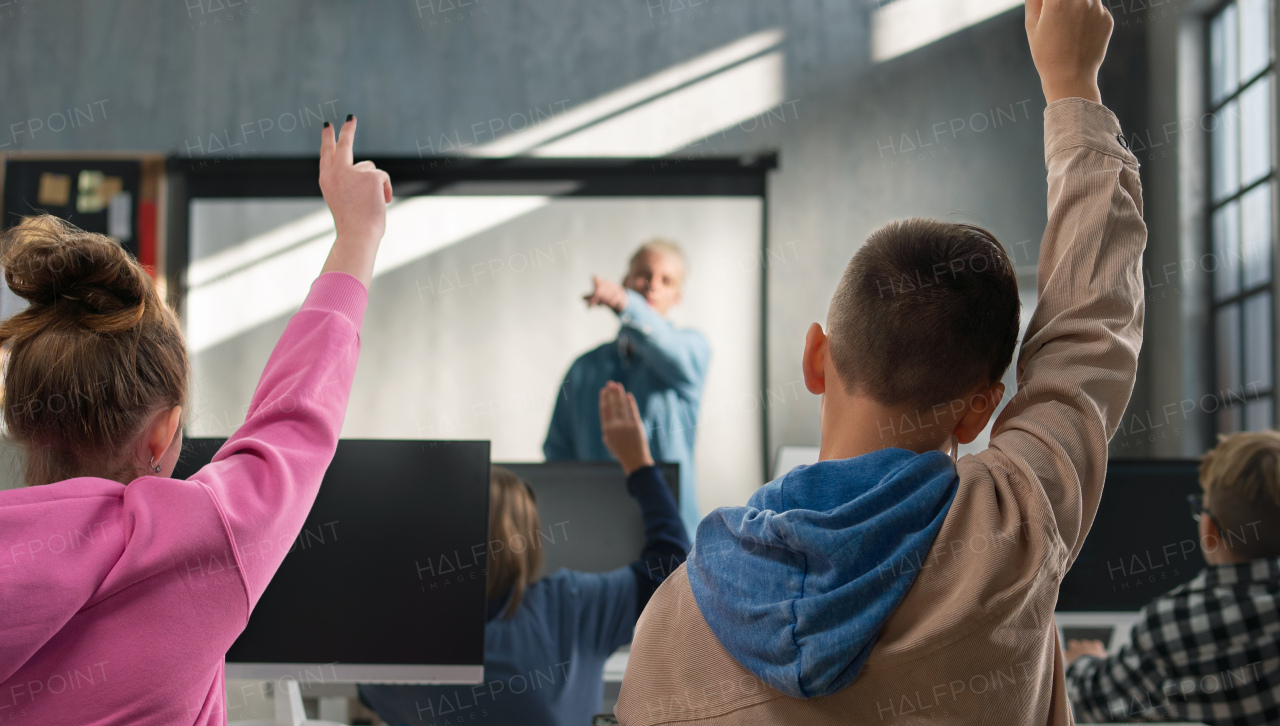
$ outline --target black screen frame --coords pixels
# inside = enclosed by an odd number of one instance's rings
[[[761,199],[760,293],[759,390],[767,405],[769,382],[769,173],[780,167],[777,151],[735,156],[686,158],[665,158],[411,157],[377,156],[368,158],[389,174],[397,197],[447,193],[451,185],[472,182],[535,184],[573,183],[571,188],[552,195],[570,197],[753,197]],[[169,302],[184,320],[190,247],[189,209],[192,200],[202,198],[273,197],[320,197],[317,157],[272,157],[230,158],[172,156],[167,159],[168,191],[165,263]],[[764,404],[761,411],[760,452],[763,476],[767,481],[771,458],[770,407]]]
[[[374,439],[342,439],[303,526],[259,600],[247,624],[226,653],[229,676],[253,678],[303,677],[313,671],[337,682],[478,683],[483,677],[486,619],[486,545],[489,533],[489,441],[476,440],[445,441]],[[450,481],[449,495],[474,510],[468,519],[452,508],[447,515],[428,502],[434,491],[421,489],[422,508],[388,510],[390,521],[356,523],[357,540],[352,544],[350,518],[378,487],[381,471],[401,465],[407,454],[424,462],[435,459],[452,471],[461,467],[476,477],[469,490],[459,481]],[[185,438],[174,478],[192,477],[221,450],[226,438]],[[421,598],[424,618],[434,607],[450,611],[449,623],[429,627],[423,617],[388,618],[376,603],[396,596],[409,599],[397,605],[403,611]],[[381,558],[383,579],[365,565],[371,556]],[[339,486],[332,480],[334,468],[354,479]],[[352,627],[351,612],[365,612],[363,627]],[[375,650],[380,657],[371,661],[350,656]],[[429,477],[431,472],[414,470],[409,478]],[[315,645],[304,636],[315,632]],[[422,518],[419,509],[433,513]],[[434,526],[423,524],[434,517]]]

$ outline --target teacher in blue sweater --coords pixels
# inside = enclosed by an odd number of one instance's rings
[[[484,683],[473,686],[360,685],[360,699],[389,724],[554,726],[560,724],[589,724],[602,705],[604,662],[619,646],[630,643],[637,619],[657,587],[684,562],[690,545],[669,488],[651,454],[635,398],[616,382],[608,382],[597,395],[603,442],[627,473],[627,488],[641,509],[646,539],[636,561],[606,573],[585,573],[562,569],[539,579],[543,550],[538,546],[540,525],[533,488],[510,471],[494,465],[491,470],[489,559],[487,569],[488,618],[485,631]]]
[[[588,306],[608,307],[617,314],[621,327],[617,338],[580,356],[569,368],[556,403],[543,450],[547,461],[571,460],[594,461],[611,459],[603,441],[596,403],[597,392],[609,381],[619,381],[635,396],[656,460],[679,463],[679,509],[687,531],[694,532],[701,517],[697,500],[694,466],[694,450],[699,407],[711,351],[705,336],[695,330],[677,328],[665,315],[681,301],[685,272],[684,256],[678,245],[660,238],[643,244],[632,257],[623,285],[595,276],[593,292],[584,296]]]

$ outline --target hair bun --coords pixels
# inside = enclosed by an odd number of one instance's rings
[[[32,304],[0,322],[0,348],[8,353],[0,360],[0,409],[5,437],[21,444],[25,455],[25,481],[30,486],[84,476],[97,476],[125,483],[155,472],[133,454],[138,433],[157,410],[185,407],[190,366],[178,318],[160,298],[151,276],[114,240],[47,216],[38,216],[0,234],[0,261],[8,288]]]
[[[86,232],[56,217],[43,215],[28,219],[6,233],[3,256],[0,260],[8,288],[34,306],[63,307],[90,327],[98,327],[104,332],[131,327],[141,319],[150,281],[145,272],[115,240],[103,235]]]

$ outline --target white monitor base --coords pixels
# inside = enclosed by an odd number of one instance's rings
[[[346,726],[335,721],[307,719],[298,682],[292,678],[281,678],[275,682],[274,702],[275,720],[257,720],[229,722],[228,726]]]

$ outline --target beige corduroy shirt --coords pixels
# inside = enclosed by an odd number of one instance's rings
[[[622,724],[993,724],[1071,724],[1072,718],[1064,687],[1064,665],[1053,614],[1061,580],[1080,549],[1101,497],[1110,440],[1132,392],[1142,337],[1144,290],[1140,266],[1146,238],[1137,161],[1125,145],[1117,119],[1106,107],[1081,99],[1064,99],[1045,110],[1045,153],[1048,172],[1048,222],[1039,257],[1038,303],[1020,350],[1017,370],[1018,390],[995,423],[989,449],[958,460],[959,488],[942,528],[907,595],[887,621],[855,682],[836,694],[804,700],[788,697],[765,685],[728,655],[703,619],[682,567],[660,587],[639,619],[616,712]]]

